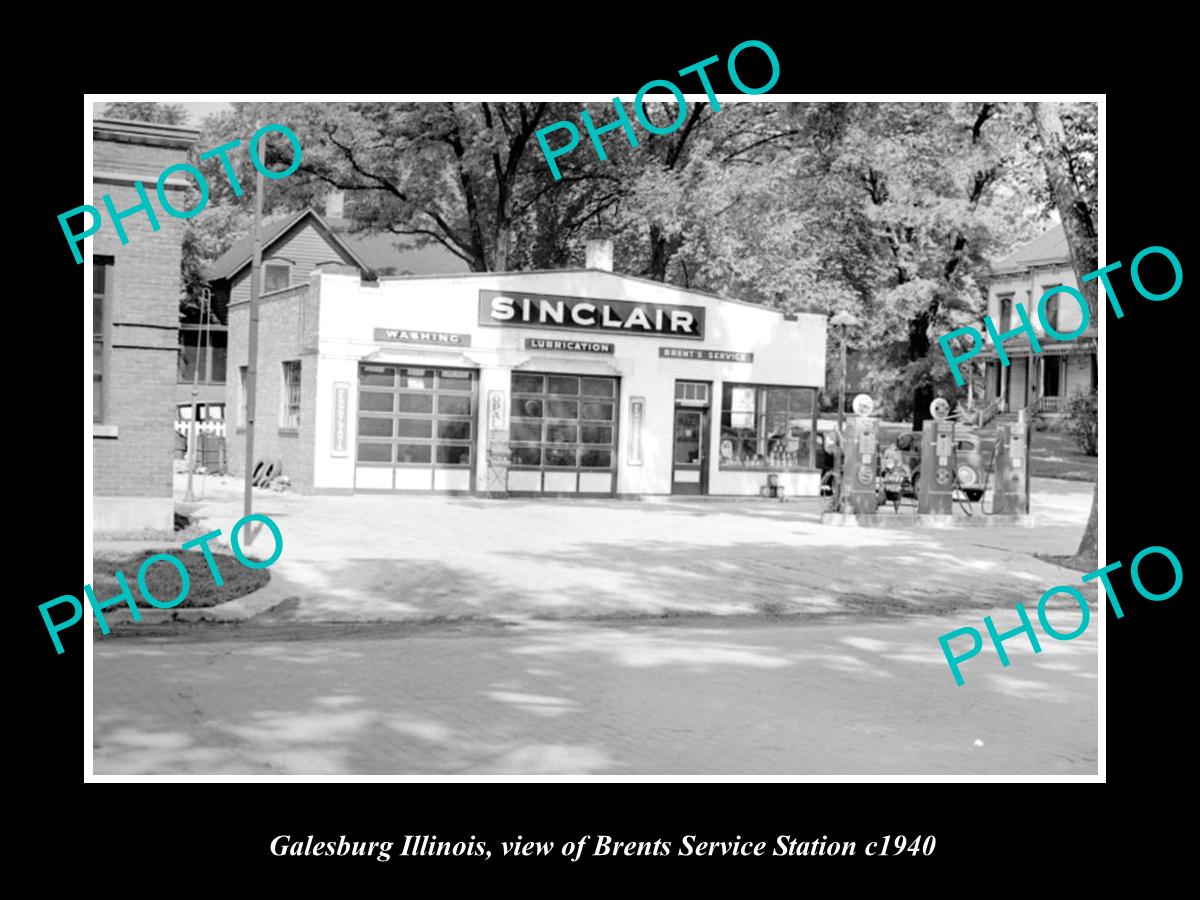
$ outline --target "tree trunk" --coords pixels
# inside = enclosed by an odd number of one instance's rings
[[[1083,283],[1083,276],[1099,268],[1096,229],[1092,212],[1070,175],[1064,131],[1056,103],[1028,103],[1042,146],[1041,158],[1063,226],[1075,272],[1087,300],[1093,323],[1098,329],[1097,278]],[[1090,566],[1089,572],[1098,565],[1098,485],[1097,481],[1088,523],[1073,561],[1075,565]]]
[[[1086,528],[1075,556],[1065,561],[1069,566],[1090,572],[1098,568],[1098,485],[1094,489],[1091,510]]]
[[[928,384],[921,384],[916,387],[913,393],[913,431],[922,431],[923,424],[930,416],[929,409],[934,397],[933,387]]]
[[[682,237],[668,238],[658,224],[650,225],[649,239],[651,251],[650,258],[645,271],[645,277],[662,282],[666,281],[667,271],[671,260],[682,245]]]
[[[1062,222],[1075,272],[1089,305],[1093,322],[1098,327],[1096,320],[1098,278],[1084,283],[1082,277],[1098,269],[1098,249],[1096,229],[1092,213],[1070,174],[1064,128],[1059,115],[1057,103],[1028,103],[1042,147],[1041,157],[1054,200]]]
[[[506,221],[497,224],[495,238],[495,248],[492,271],[501,272],[507,271],[509,267],[509,255],[511,236],[511,224]]]
[[[667,241],[660,227],[656,224],[650,225],[649,240],[651,251],[646,273],[646,277],[661,282],[665,281],[668,258]]]
[[[910,322],[908,340],[908,353],[910,361],[917,361],[927,356],[932,346],[928,331],[936,306],[932,305],[920,313]],[[934,390],[928,373],[914,386],[912,399],[913,405],[912,418],[914,431],[921,431],[925,420],[930,416],[929,408],[934,398]]]

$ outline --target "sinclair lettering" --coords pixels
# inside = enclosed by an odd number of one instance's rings
[[[480,290],[479,321],[481,325],[563,329],[579,329],[614,333],[702,339],[704,335],[704,309],[699,307],[511,292]]]

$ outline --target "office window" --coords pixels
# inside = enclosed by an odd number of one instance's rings
[[[700,382],[676,381],[675,396],[676,401],[693,402],[699,404],[707,404],[709,400],[709,384]]]
[[[263,265],[264,293],[284,289],[290,286],[290,274],[291,268],[290,264],[272,263],[267,263]]]
[[[725,383],[722,391],[720,462],[721,469],[761,468],[765,467],[786,469],[813,466],[815,448],[813,438],[816,422],[815,388],[797,388]]]
[[[297,361],[283,361],[283,407],[280,423],[280,428],[299,428],[300,420],[301,378],[301,362]]]
[[[94,260],[93,273],[93,420],[102,423],[104,414],[103,397],[103,384],[106,368],[104,347],[105,319],[111,312],[112,258],[96,256]]]
[[[179,334],[178,382],[191,384],[198,367],[200,384],[224,384],[226,380],[227,346],[228,334],[223,326],[210,325],[207,329],[201,326],[188,325],[181,327]]]
[[[237,426],[242,428],[246,427],[248,417],[247,413],[248,407],[248,393],[247,386],[248,366],[240,366],[238,370],[239,374],[239,398],[240,402],[238,414]]]

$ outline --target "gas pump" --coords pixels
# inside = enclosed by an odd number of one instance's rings
[[[954,423],[948,420],[950,405],[944,398],[936,398],[929,407],[934,420],[928,420],[923,424],[921,460],[917,490],[917,514],[951,515],[955,483],[954,460]]]
[[[876,476],[878,461],[878,419],[870,416],[874,406],[869,396],[860,393],[853,401],[854,415],[846,418],[843,446],[840,511],[844,513],[861,514],[875,514],[877,507]]]
[[[993,493],[993,512],[997,514],[1026,515],[1029,511],[1029,442],[1028,427],[1022,410],[1016,423],[999,425],[999,430]]]

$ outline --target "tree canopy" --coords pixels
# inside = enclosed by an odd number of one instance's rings
[[[934,394],[959,395],[935,337],[983,315],[989,262],[1049,227],[1052,203],[1028,106],[1016,103],[727,103],[715,114],[707,104],[690,104],[681,126],[669,136],[638,131],[639,147],[630,146],[621,128],[601,136],[608,159],[599,160],[584,129],[577,149],[557,159],[563,178],[554,180],[533,135],[559,119],[579,123],[580,104],[555,102],[241,103],[204,121],[201,147],[243,140],[232,157],[244,187],[254,182],[247,141],[259,124],[282,122],[299,134],[304,152],[300,169],[286,179],[269,182],[263,204],[268,215],[322,204],[330,190],[345,192],[345,214],[355,229],[392,235],[408,244],[437,244],[477,272],[581,266],[585,241],[598,233],[614,239],[616,271],[791,310],[853,311],[865,324],[846,337],[867,371],[867,382],[888,416],[921,418]],[[189,293],[202,283],[203,266],[249,230],[250,194],[235,198],[216,159],[203,163],[212,191],[209,209],[191,221],[185,252]],[[1063,105],[1064,142],[1084,197],[1095,197],[1095,105]],[[656,123],[670,123],[677,116],[674,104],[648,103],[647,114]],[[268,165],[289,163],[291,146],[273,138],[267,151]],[[587,104],[597,125],[614,120],[612,104]]]

